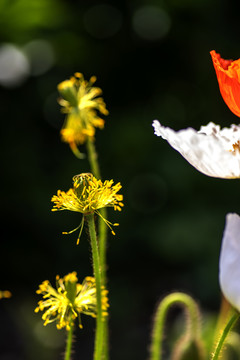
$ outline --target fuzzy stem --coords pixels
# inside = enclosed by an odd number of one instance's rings
[[[88,223],[90,239],[91,243],[92,254],[93,266],[93,270],[96,283],[97,307],[96,331],[95,339],[94,360],[101,360],[102,356],[104,336],[104,320],[102,314],[102,288],[101,271],[101,267],[99,259],[99,255],[97,239],[95,228],[94,218],[94,214],[88,214],[90,215],[85,215]]]
[[[100,174],[100,170],[98,160],[97,160],[98,158],[94,143],[93,142],[89,137],[87,140],[86,146],[87,144],[88,157],[92,172],[95,177],[99,179],[101,178]]]
[[[152,335],[152,340],[150,348],[150,360],[162,360],[162,349],[163,333],[165,322],[169,308],[173,305],[178,303],[184,306],[187,311],[188,311],[189,315],[188,327],[187,331],[193,335],[198,335],[199,331],[199,313],[198,308],[194,300],[189,296],[183,293],[174,293],[165,297],[159,305],[155,314]]]
[[[98,224],[99,251],[99,256],[101,268],[101,273],[102,285],[106,286],[107,281],[106,278],[106,260],[107,238],[107,227],[104,221],[99,217]],[[93,175],[98,179],[101,179],[100,169],[99,166],[97,153],[93,142],[89,137],[87,141],[87,146],[88,158]],[[109,356],[108,355],[108,322],[105,318],[104,327],[104,331],[103,329],[104,334],[103,359],[108,360]],[[107,219],[107,208],[98,209],[103,219]]]
[[[222,294],[221,303],[220,309],[217,321],[217,325],[216,325],[214,334],[213,339],[213,344],[217,344],[216,343],[219,337],[219,333],[221,332],[221,329],[225,326],[226,320],[227,319],[231,316],[232,312],[232,307],[230,304]],[[214,345],[213,346],[214,348]]]
[[[221,332],[220,336],[218,340],[214,351],[211,357],[211,360],[216,360],[218,359],[222,349],[227,336],[232,328],[239,318],[240,314],[235,312],[234,313],[229,320],[226,325]]]
[[[100,262],[102,269],[102,281],[103,285],[106,285],[106,247],[107,231],[107,227],[103,220],[99,217],[99,250]],[[88,139],[87,142],[88,157],[91,168],[93,174],[97,179],[101,179],[100,169],[98,164],[97,155],[94,143],[91,139]],[[106,219],[107,217],[107,208],[105,208],[99,209],[101,216]]]
[[[71,319],[70,324],[70,328],[67,332],[67,337],[65,353],[64,360],[70,360],[71,358],[72,343],[73,337],[74,323]]]
[[[106,258],[107,238],[107,230],[108,230],[107,226],[104,221],[100,218],[99,219],[98,227],[99,229],[99,253],[100,261],[102,268],[102,281],[104,286],[106,286],[106,281],[107,283],[106,276]],[[101,215],[104,219],[107,219],[107,209],[105,208],[103,208],[99,210]]]

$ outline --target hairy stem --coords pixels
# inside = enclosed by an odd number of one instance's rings
[[[65,353],[64,360],[70,360],[71,358],[72,344],[73,336],[74,324],[74,323],[71,319],[70,324],[70,328],[67,332],[67,337]]]
[[[106,260],[107,238],[107,227],[104,221],[99,216],[98,224],[98,228],[99,250],[99,256],[101,268],[101,273],[102,285],[106,286],[107,281],[106,278]],[[98,161],[98,156],[93,142],[90,138],[87,141],[87,146],[88,158],[93,175],[98,179],[101,179],[100,169]],[[105,318],[104,327],[103,331],[104,335],[103,359],[108,360],[109,356],[108,355],[108,322]],[[98,210],[103,218],[107,219],[107,208],[103,208]]]
[[[99,257],[99,253],[96,233],[94,219],[94,214],[90,214],[85,216],[88,223],[90,239],[92,252],[93,268],[94,275],[96,283],[97,307],[96,331],[95,339],[94,360],[101,360],[103,357],[103,352],[104,330],[104,320],[102,314],[102,288],[101,271],[101,267]]]
[[[106,285],[106,247],[107,231],[107,227],[103,220],[99,217],[99,228],[98,226],[99,234],[99,251],[100,261],[102,269],[102,281],[103,285]],[[87,142],[88,157],[91,168],[91,170],[93,174],[97,179],[101,179],[100,170],[98,162],[98,159],[96,151],[94,144],[89,138]],[[107,219],[107,209],[105,208],[101,208],[103,209],[99,209],[99,211],[103,218]]]
[[[197,336],[199,333],[199,313],[197,305],[193,299],[189,296],[183,293],[174,293],[165,297],[159,305],[155,314],[152,335],[152,340],[150,348],[150,360],[162,360],[162,349],[163,335],[164,327],[168,311],[171,306],[175,304],[182,304],[188,313],[187,333]]]
[[[87,143],[88,158],[91,168],[92,172],[95,177],[99,179],[101,178],[100,174],[100,170],[98,160],[98,156],[96,151],[95,146],[92,140],[88,138]]]
[[[235,313],[231,316],[226,325],[221,332],[215,348],[212,354],[211,360],[215,360],[219,359],[220,354],[226,339],[230,331],[239,318],[240,314],[235,312],[233,312]]]

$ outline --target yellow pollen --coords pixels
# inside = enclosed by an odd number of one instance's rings
[[[42,316],[45,325],[55,321],[57,329],[61,329],[65,327],[67,331],[72,327],[72,321],[79,317],[79,325],[82,329],[80,314],[84,314],[96,317],[97,310],[96,305],[97,302],[96,297],[96,288],[95,279],[92,277],[86,277],[82,284],[77,283],[77,272],[72,272],[61,278],[56,275],[56,290],[52,287],[48,280],[39,285],[38,294],[42,294],[44,300],[40,300],[35,310],[36,313],[40,311],[45,311]],[[103,315],[107,317],[107,312],[105,311],[108,307],[107,290],[102,286],[102,303]],[[69,283],[73,284],[69,288]]]
[[[92,86],[96,82],[96,77],[92,76],[89,81],[86,81],[81,73],[76,72],[73,77],[60,83],[58,86],[58,90],[62,96],[59,101],[59,103],[62,107],[62,112],[67,113],[63,127],[60,132],[61,134],[62,141],[67,142],[74,153],[77,157],[82,158],[83,154],[78,150],[78,146],[86,142],[87,139],[94,140],[95,133],[95,129],[98,128],[102,129],[104,126],[104,121],[98,114],[108,115],[108,111],[102,97],[99,97],[102,92],[100,88]]]
[[[235,152],[239,152],[240,150],[240,141],[238,141],[232,145],[233,151]]]
[[[64,231],[63,234],[68,234],[80,229],[79,235],[77,240],[77,244],[79,243],[79,239],[83,228],[84,216],[94,212],[102,218],[102,219],[111,230],[113,234],[112,226],[118,226],[119,223],[113,224],[102,216],[98,209],[105,207],[112,207],[116,211],[120,211],[123,206],[122,201],[124,197],[117,192],[122,188],[121,183],[114,184],[113,180],[107,180],[103,182],[101,180],[97,180],[91,173],[83,173],[73,177],[73,187],[66,192],[58,190],[56,195],[53,196],[51,200],[54,204],[52,210],[53,211],[69,210],[83,214],[83,219],[78,227],[68,232]]]

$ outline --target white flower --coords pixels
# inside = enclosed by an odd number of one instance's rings
[[[226,223],[224,232],[220,257],[219,273],[219,277],[221,289],[223,293],[226,298],[231,304],[234,307],[240,312],[240,216],[234,213],[229,213],[226,217]]]
[[[153,120],[153,125],[156,135],[166,139],[171,146],[176,150],[192,165],[198,170],[204,174],[212,177],[223,178],[240,178],[240,125],[233,125],[229,128],[220,129],[220,126],[211,122],[207,125],[201,127],[199,131],[197,131],[192,128],[184,129],[176,132],[170,128],[162,126],[157,120]]]

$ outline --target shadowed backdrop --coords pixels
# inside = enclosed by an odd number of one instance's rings
[[[2,199],[0,260],[1,290],[9,289],[13,295],[10,300],[2,300],[0,304],[0,359],[21,360],[57,360],[63,357],[65,331],[57,331],[54,324],[43,327],[40,315],[33,312],[40,298],[35,292],[41,282],[48,278],[54,285],[56,274],[62,276],[76,270],[80,281],[92,273],[90,251],[87,235],[83,232],[80,244],[76,245],[76,234],[62,235],[62,231],[70,230],[79,224],[80,215],[72,212],[51,212],[51,198],[59,189],[67,191],[71,186],[73,175],[89,171],[88,161],[75,158],[67,144],[62,143],[59,134],[64,118],[58,103],[57,84],[77,72],[82,72],[87,80],[93,75],[97,76],[96,86],[102,88],[109,115],[105,119],[105,130],[96,130],[96,144],[103,178],[122,182],[125,207],[121,213],[108,209],[109,221],[120,223],[115,236],[108,232],[108,285],[110,293],[110,351],[112,359],[139,360],[147,358],[152,318],[157,301],[173,290],[184,291],[197,299],[204,313],[210,316],[218,311],[221,298],[218,282],[218,260],[226,212],[240,212],[239,180],[223,180],[206,177],[192,167],[164,141],[153,134],[152,121],[157,118],[162,124],[177,130],[191,126],[197,129],[211,121],[225,127],[240,120],[230,112],[221,97],[209,51],[214,49],[225,58],[240,58],[238,18],[234,5],[226,1],[206,0],[97,1],[23,0],[8,1],[0,0],[0,75]],[[76,332],[75,358],[92,359],[94,319],[82,316],[83,329]]]

